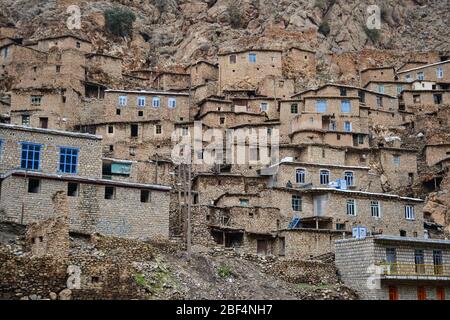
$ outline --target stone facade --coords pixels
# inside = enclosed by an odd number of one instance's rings
[[[391,300],[448,300],[450,292],[450,271],[449,266],[450,260],[450,241],[442,240],[425,240],[387,236],[376,236],[363,239],[349,239],[336,241],[336,265],[342,280],[349,287],[357,291],[362,299]],[[435,261],[436,254],[440,255],[440,259]]]

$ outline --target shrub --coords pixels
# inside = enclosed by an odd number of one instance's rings
[[[318,31],[325,36],[327,36],[329,34],[331,29],[330,28],[328,21],[324,20],[326,21],[323,21],[319,26],[319,27]]]
[[[231,274],[231,268],[229,266],[223,265],[218,268],[218,275],[222,278],[226,278],[230,276]]]
[[[112,9],[108,9],[104,11],[105,23],[106,29],[110,32],[115,35],[122,36],[127,36],[131,34],[133,27],[133,23],[136,19],[135,14],[131,11],[127,9],[123,9],[117,7]]]
[[[327,4],[325,0],[316,0],[314,4],[314,7],[316,7],[322,10],[326,9]]]
[[[235,29],[243,27],[242,26],[242,17],[238,1],[233,1],[228,5],[227,12],[229,16],[230,22],[231,27]]]

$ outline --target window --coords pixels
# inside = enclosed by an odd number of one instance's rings
[[[401,92],[403,91],[403,86],[401,85],[397,85],[397,93],[398,95],[402,93]]]
[[[345,230],[346,229],[345,224],[346,223],[336,223],[336,230],[341,231]]]
[[[348,121],[345,121],[344,124],[344,131],[347,132],[351,132],[352,130],[352,123]]]
[[[442,104],[442,94],[433,94],[434,105],[435,104]]]
[[[254,63],[256,63],[256,54],[254,53],[250,53],[248,56],[248,58],[249,62]]]
[[[263,113],[264,112],[268,111],[268,103],[264,102],[263,101],[260,105],[260,109]]]
[[[424,73],[422,72],[418,72],[417,75],[417,79],[421,81],[425,80],[424,79]]]
[[[418,94],[414,94],[413,97],[413,103],[418,104],[422,103],[421,102],[421,96]]]
[[[408,220],[413,220],[415,219],[414,206],[410,205],[406,205],[405,208],[405,218]]]
[[[328,170],[321,170],[320,173],[320,184],[323,185],[328,185],[329,183],[329,178],[330,174]]]
[[[172,109],[176,108],[176,99],[174,98],[169,98],[168,101],[168,107]]]
[[[438,67],[436,71],[437,75],[438,80],[439,79],[442,79],[443,77],[444,72],[442,67]]]
[[[79,48],[81,47],[81,43],[80,42],[76,42],[76,47]]]
[[[340,91],[340,96],[346,96],[347,94],[347,89],[346,88],[342,88],[341,86]]]
[[[189,128],[187,127],[182,127],[181,130],[181,134],[182,136],[186,136],[189,135]]]
[[[365,92],[362,91],[358,91],[358,94],[359,100],[361,103],[365,103]]]
[[[230,55],[229,58],[229,63],[232,64],[236,64],[236,55],[232,54],[234,55]]]
[[[108,126],[108,132],[109,134],[113,134],[114,132],[114,127],[115,126],[112,125]]]
[[[10,48],[6,47],[3,49],[3,57],[6,58],[8,57],[9,49]]]
[[[406,237],[407,235],[406,231],[404,230],[400,230],[400,236],[402,237]]]
[[[225,124],[225,117],[220,117],[219,122],[219,124]]]
[[[425,300],[427,299],[426,295],[426,291],[425,287],[421,286],[419,288],[418,286],[417,293],[417,299],[420,300]]]
[[[416,249],[414,252],[415,265],[415,269],[416,273],[422,274],[425,272],[424,259],[424,251],[420,249]]]
[[[396,249],[394,248],[386,248],[386,260],[387,264],[392,265],[397,263]],[[391,272],[393,271],[391,265]]]
[[[353,199],[348,199],[350,200],[347,200],[346,208],[347,212],[347,215],[354,216],[356,216],[356,207],[355,200]]]
[[[439,275],[443,274],[443,254],[441,250],[433,250],[433,258],[434,270],[434,274]]]
[[[67,195],[70,197],[76,197],[78,194],[79,184],[77,183],[73,183],[69,182],[68,184]]]
[[[21,167],[22,169],[33,170],[39,170],[40,164],[40,157],[41,145],[28,143],[23,143],[22,145],[21,160]]]
[[[336,121],[332,120],[331,122],[330,120],[329,129],[331,131],[335,131],[337,130],[337,126]]]
[[[61,69],[61,66],[57,65],[56,68],[56,73],[60,73]]]
[[[115,187],[107,186],[105,186],[105,196],[104,198],[108,200],[112,200],[115,199],[116,196]]]
[[[139,110],[138,113],[138,117],[143,117],[144,114],[142,110]]]
[[[136,147],[132,146],[130,146],[129,151],[130,156],[135,156],[136,154]]]
[[[121,110],[120,109],[116,109],[116,115],[120,115],[121,114]]]
[[[240,206],[248,206],[249,204],[249,200],[247,199],[239,199]]]
[[[40,191],[40,179],[38,179],[30,178],[28,181],[28,193],[39,193]]]
[[[40,117],[39,120],[39,124],[40,128],[44,128],[44,129],[48,128],[48,118],[46,117]]]
[[[343,113],[347,113],[351,112],[351,105],[349,100],[342,100],[341,103],[341,112]]]
[[[385,89],[384,84],[379,84],[378,87],[378,92],[380,93],[384,93],[385,91]]]
[[[364,135],[360,134],[358,135],[357,136],[357,141],[359,145],[365,144],[364,143]]]
[[[408,82],[411,82],[412,80],[411,75],[409,74],[405,76],[405,80]]]
[[[302,201],[301,197],[296,195],[292,195],[292,207],[293,211],[302,211]]]
[[[78,149],[74,148],[70,148],[62,147],[64,148],[60,148],[60,156],[59,171],[65,173],[69,173],[73,174],[77,172],[78,156]]]
[[[137,137],[138,135],[138,125],[136,124],[131,124],[130,127],[131,133],[131,137]]]
[[[370,204],[371,216],[377,218],[379,218],[381,215],[380,205],[379,201],[371,201]]]
[[[34,105],[41,105],[42,96],[31,96],[31,104]]]
[[[443,300],[441,301],[445,300],[445,288],[443,287],[437,287],[436,290],[436,299],[439,300]]]
[[[398,300],[398,290],[396,286],[389,286],[389,300],[394,301]]]
[[[127,96],[119,96],[119,105],[122,106],[126,106],[127,104]]]
[[[162,134],[162,126],[158,124],[156,125],[155,126],[155,134]]]
[[[30,126],[30,115],[22,115],[22,125],[25,126]]]
[[[316,104],[316,108],[318,113],[325,113],[327,110],[327,101],[325,100],[317,100]]]
[[[298,104],[294,103],[295,104],[291,104],[291,114],[297,114],[298,112]]]
[[[160,98],[158,97],[153,97],[152,102],[152,106],[156,108],[159,108],[160,106]]]
[[[301,183],[301,184],[305,183],[305,169],[303,169],[299,168],[301,169],[296,169],[296,183]]]
[[[399,166],[400,166],[400,156],[396,155],[393,156],[393,161],[394,165]]]
[[[146,97],[140,96],[142,97],[138,97],[137,102],[138,106],[141,107],[145,107],[146,103]]]
[[[383,105],[383,100],[381,96],[377,96],[376,99],[377,107],[382,107]]]
[[[142,204],[143,203],[149,203],[151,200],[151,194],[149,190],[141,190],[141,196],[140,196]]]
[[[347,186],[353,186],[354,184],[354,176],[353,172],[348,171],[344,173],[344,178],[346,182]]]

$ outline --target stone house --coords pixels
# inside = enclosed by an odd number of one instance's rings
[[[335,262],[344,284],[357,291],[362,299],[379,300],[448,300],[450,295],[450,241],[446,240],[428,239],[382,235],[378,235],[361,239],[348,239],[336,241]]]
[[[101,137],[87,134],[0,124],[1,158],[1,177],[0,220],[24,224],[37,222],[54,217],[53,198],[57,193],[63,192],[68,198],[70,231],[86,233],[100,233],[122,237],[137,238],[168,238],[169,230],[169,217],[170,187],[160,185],[102,179]]]
[[[185,90],[192,86],[191,79],[190,80],[191,75],[189,73],[175,72],[167,71],[163,71],[158,74],[155,78],[153,82],[153,87],[159,90],[166,91],[172,91],[170,90],[176,91]]]
[[[439,162],[450,157],[450,143],[442,143],[438,144],[427,144],[424,151],[426,164],[431,167],[431,166],[435,165]]]
[[[361,86],[364,87],[370,82],[368,81],[392,81],[396,80],[396,75],[395,68],[392,66],[388,66],[384,67],[373,67],[364,69],[360,71],[360,78]]]
[[[283,77],[267,76],[258,84],[258,88],[256,91],[257,95],[269,97],[273,97],[274,100],[283,99],[287,99],[291,97],[295,92],[295,85],[293,79],[286,79]]]
[[[373,92],[383,93],[393,97],[400,95],[403,90],[408,90],[412,88],[412,84],[411,82],[399,81],[388,81],[370,80],[364,87],[364,88]]]
[[[47,52],[56,47],[60,50],[75,49],[85,53],[91,53],[93,48],[92,43],[88,40],[78,36],[67,34],[69,35],[63,35],[38,39],[37,41],[31,42],[26,46],[36,49],[40,51]]]
[[[217,82],[219,77],[219,69],[218,65],[205,60],[200,60],[190,65],[186,69],[187,73],[189,73],[191,78],[191,85],[196,86],[204,84],[211,82]],[[214,93],[215,94],[218,92]]]
[[[399,106],[400,110],[404,110],[412,113],[416,115],[419,114],[432,113],[437,111],[441,105],[450,105],[450,88],[445,90],[406,90],[402,92],[399,98]]]
[[[283,71],[287,76],[292,77],[298,77],[311,78],[315,77],[316,73],[316,63],[315,52],[311,50],[306,49],[297,47],[289,47],[283,54],[282,67],[283,65]]]
[[[221,53],[218,55],[219,65],[219,94],[220,96],[225,89],[252,89],[256,90],[258,85],[265,77],[269,76],[282,77],[282,50],[262,49],[251,49],[241,51],[226,53]]]
[[[91,69],[99,70],[105,73],[109,76],[114,78],[121,79],[123,70],[122,65],[122,59],[118,57],[106,54],[98,53],[88,53],[86,56],[86,68]]]
[[[434,63],[418,66],[414,68],[403,70],[398,72],[397,75],[400,81],[411,82],[415,80],[422,80],[438,82],[444,82],[448,83],[450,80],[450,60],[447,60]]]
[[[32,65],[39,63],[46,60],[46,53],[14,43],[4,44],[0,49],[0,78],[9,77],[16,79],[23,75],[27,72],[27,68]]]

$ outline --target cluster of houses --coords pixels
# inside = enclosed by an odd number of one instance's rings
[[[287,73],[313,79],[316,74],[316,52],[298,47],[278,49],[257,48],[219,53],[216,61],[200,61],[172,70],[144,69],[124,72],[121,58],[97,52],[89,40],[71,34],[31,41],[12,37],[0,38],[0,87],[4,94],[0,100],[0,221],[26,224],[48,218],[55,214],[53,196],[62,189],[68,196],[70,229],[74,232],[103,234],[140,239],[185,238],[188,215],[193,246],[232,248],[243,252],[276,256],[282,259],[313,259],[334,251],[344,280],[367,298],[450,298],[450,241],[431,238],[423,212],[424,200],[414,197],[413,186],[418,180],[417,149],[403,147],[400,139],[375,139],[373,129],[379,127],[389,128],[410,124],[416,117],[437,111],[450,104],[450,61],[410,61],[399,67],[372,67],[360,71],[360,86],[330,83],[298,92],[295,81]],[[210,156],[217,161],[181,166],[174,161],[173,152],[179,138],[192,137],[200,122],[200,150],[189,150],[189,158],[200,160]],[[427,146],[426,161],[429,166],[447,164],[450,156],[450,143]],[[363,267],[386,265],[390,266],[379,275],[380,286],[366,294]],[[250,142],[252,135],[265,139],[265,145]],[[236,134],[231,140],[226,139],[231,128]],[[193,178],[186,180],[186,167]],[[237,162],[238,152],[246,161]]]

